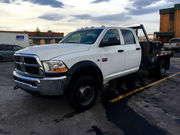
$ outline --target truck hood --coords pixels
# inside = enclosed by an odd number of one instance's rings
[[[18,51],[15,53],[29,54],[33,54],[37,55],[40,59],[41,60],[48,60],[61,56],[70,54],[75,53],[77,53],[83,51],[87,51],[90,47],[90,45],[84,44],[49,44],[51,45],[46,45],[38,46],[28,47],[24,49]]]

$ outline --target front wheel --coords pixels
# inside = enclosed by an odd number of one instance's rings
[[[77,110],[78,110],[82,111],[87,109],[94,105],[95,102],[97,98],[98,89],[98,85],[96,79],[90,76],[86,75],[81,75],[83,76],[79,76],[77,80],[76,79],[72,86],[70,91],[68,93],[68,97],[70,105]]]

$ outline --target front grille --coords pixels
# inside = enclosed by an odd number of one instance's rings
[[[20,71],[22,71],[20,64],[17,64],[16,62],[15,67],[16,69]]]
[[[39,74],[39,69],[36,67],[25,66],[26,73],[27,72],[31,74]]]
[[[32,55],[33,56],[29,55],[31,56],[26,55],[28,56],[24,55],[15,55],[15,66],[16,70],[17,70],[24,74],[29,76],[40,77],[41,75],[40,65],[38,63],[36,56]]]
[[[28,57],[24,57],[24,62],[28,64],[37,64],[37,62],[35,58]]]

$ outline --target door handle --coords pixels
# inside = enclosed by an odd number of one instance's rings
[[[140,50],[140,48],[136,48],[136,50]]]
[[[123,52],[125,51],[123,50],[118,50],[118,53]]]

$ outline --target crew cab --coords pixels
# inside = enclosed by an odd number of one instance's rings
[[[162,77],[165,76],[166,71],[169,67],[171,54],[167,51],[161,51],[161,44],[149,41],[143,25],[128,28],[116,27],[109,27],[87,28],[78,30],[67,35],[59,44],[29,47],[15,53],[15,69],[13,72],[14,80],[16,84],[16,88],[20,88],[30,93],[38,93],[42,95],[61,95],[65,94],[67,97],[71,106],[76,109],[83,110],[92,106],[95,102],[99,91],[103,90],[103,85],[113,79],[137,72],[139,70],[143,69]],[[138,30],[142,30],[147,38],[147,41],[140,43],[138,39]]]

